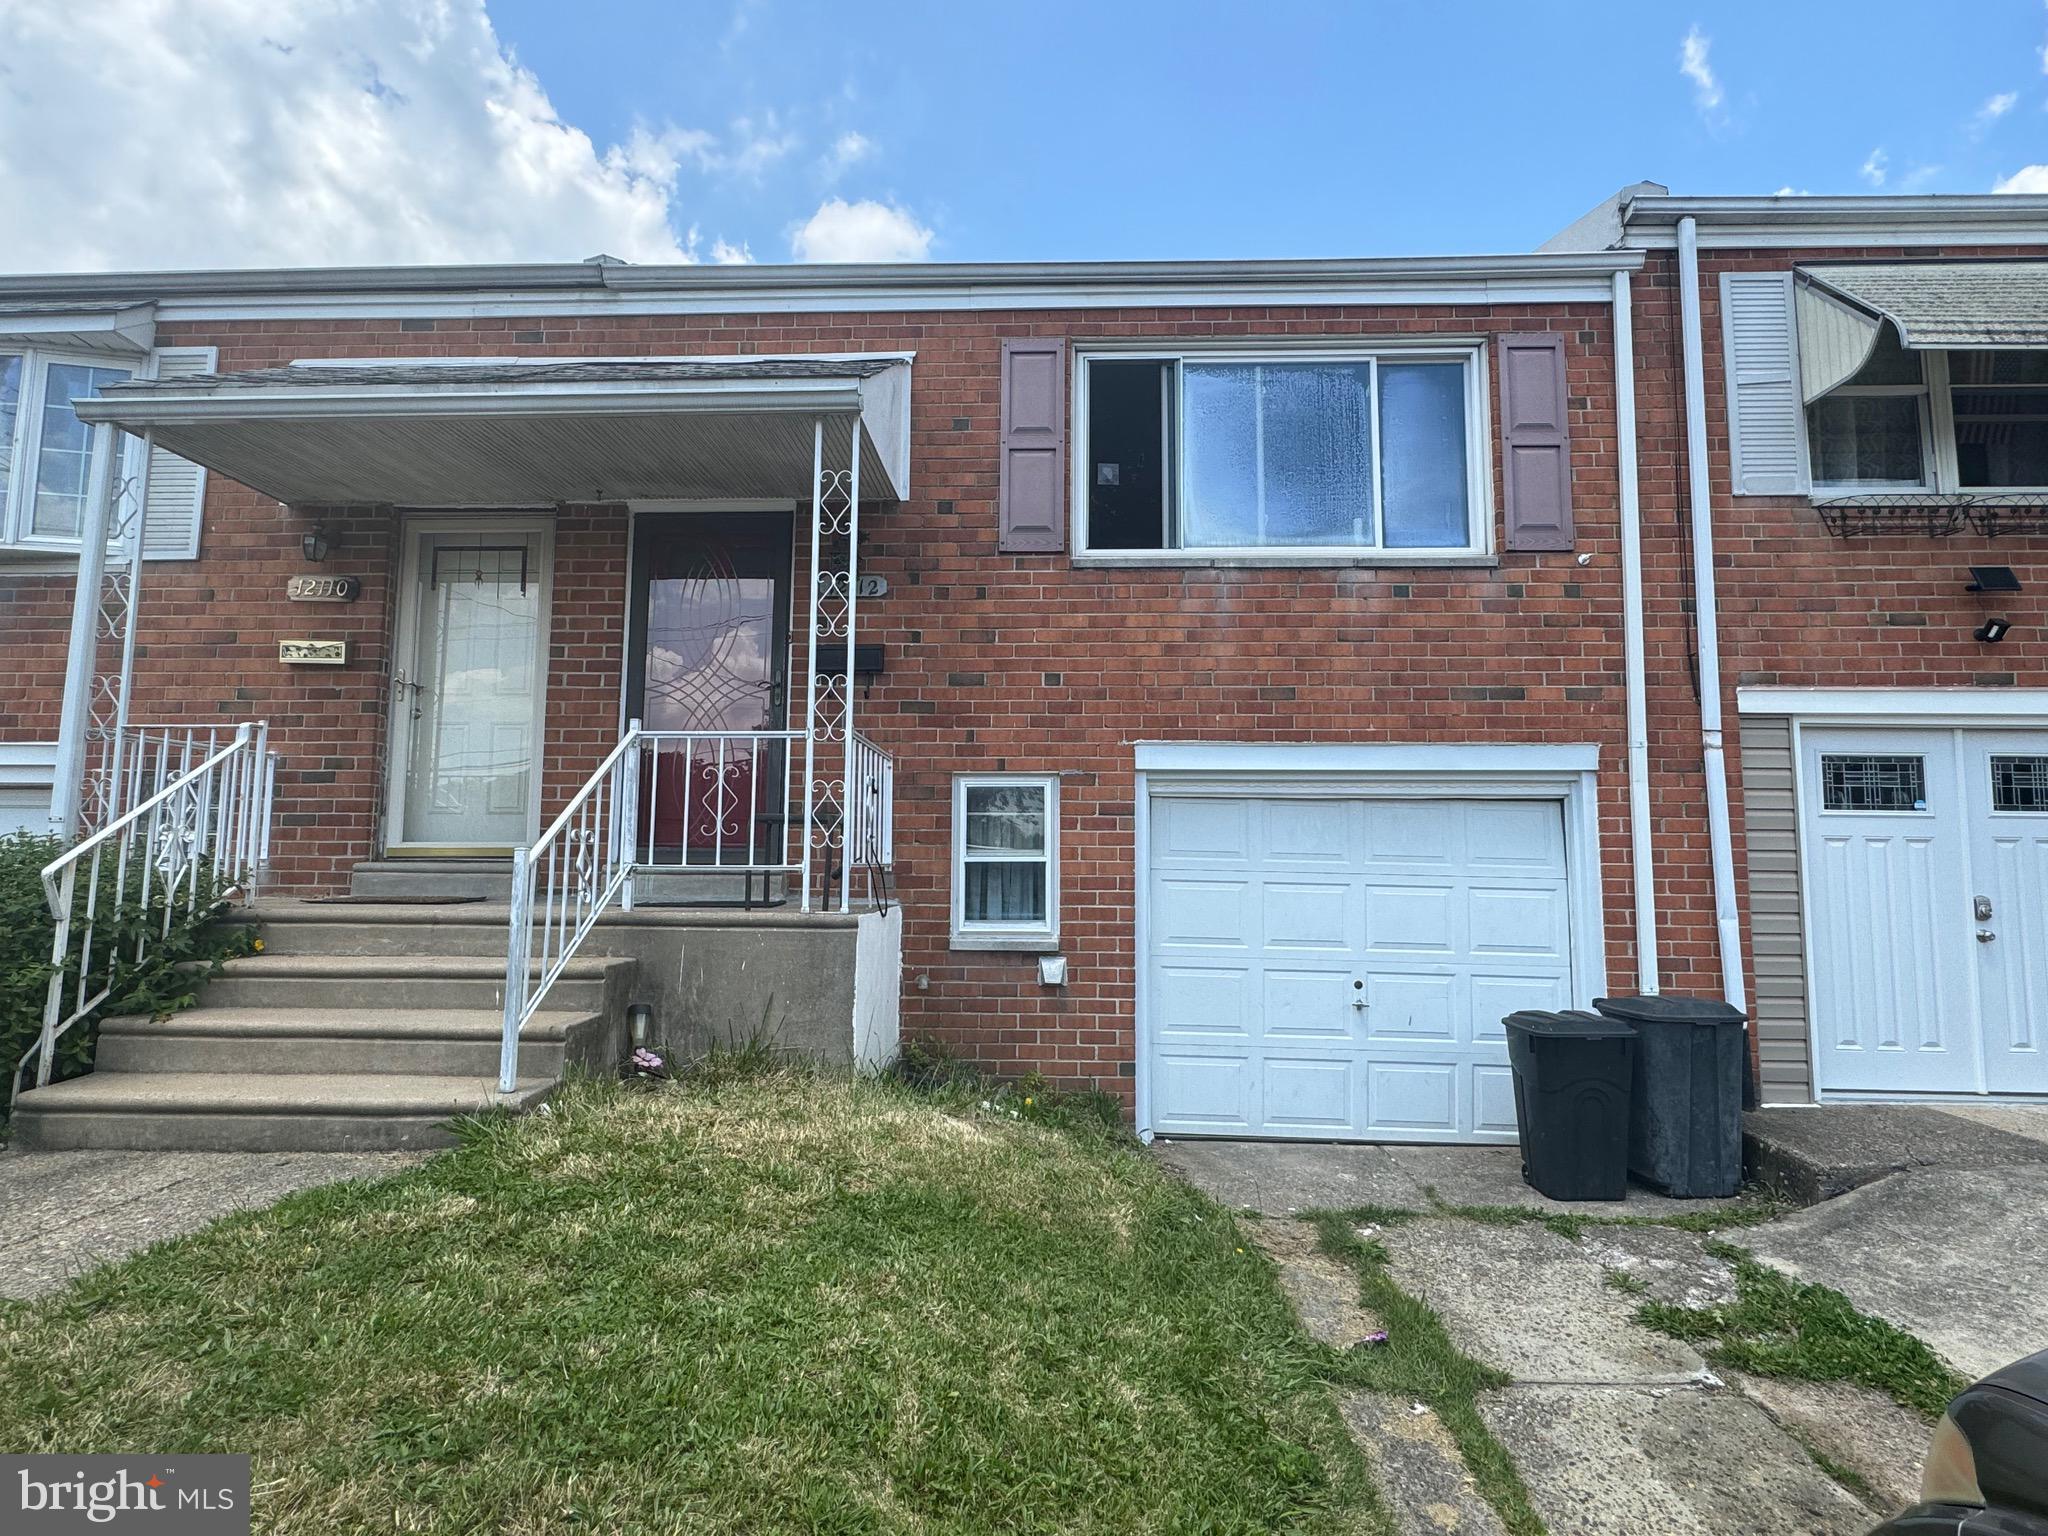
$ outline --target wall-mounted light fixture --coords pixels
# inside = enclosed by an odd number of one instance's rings
[[[302,550],[304,557],[308,562],[319,563],[325,559],[329,551],[329,541],[323,529],[316,527],[302,535]]]
[[[1973,566],[1969,568],[1972,580],[1965,587],[1966,591],[1976,593],[2015,593],[2022,590],[2022,585],[2016,574],[2010,567],[1996,566]]]
[[[2011,627],[2010,620],[1994,617],[1987,620],[1973,632],[1973,639],[1986,644],[1996,644],[2005,638]]]

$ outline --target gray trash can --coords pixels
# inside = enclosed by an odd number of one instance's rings
[[[1726,1198],[1739,1192],[1742,1176],[1741,1115],[1747,1054],[1745,1014],[1718,999],[1664,995],[1595,999],[1595,1008],[1604,1016],[1637,1028],[1628,1159],[1630,1173],[1671,1195],[1686,1198]]]

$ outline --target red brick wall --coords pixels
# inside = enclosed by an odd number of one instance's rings
[[[1035,1071],[1129,1095],[1133,1052],[1133,744],[1136,740],[1597,742],[1603,750],[1601,809],[1611,974],[1631,971],[1610,313],[1605,303],[1545,309],[1285,308],[1104,312],[441,320],[430,333],[369,321],[164,326],[165,344],[215,344],[228,371],[319,355],[654,355],[915,349],[912,501],[864,514],[863,570],[888,578],[889,597],[861,603],[862,636],[887,645],[889,672],[859,704],[859,727],[896,756],[898,881],[905,908],[905,1027],[1005,1072]],[[1062,555],[1008,556],[996,550],[998,355],[1001,336],[1481,335],[1544,329],[1567,335],[1580,554],[1502,555],[1495,569],[1088,569]],[[278,861],[293,885],[332,890],[374,848],[389,661],[386,642],[398,539],[390,514],[328,515],[329,571],[362,575],[365,593],[353,607],[309,610],[282,597],[308,519],[215,477],[199,562],[148,567],[138,674],[141,713],[267,718],[288,765],[279,787]],[[951,952],[948,945],[951,776],[975,769],[1061,771],[1065,990],[1041,989],[1032,956]],[[624,630],[625,517],[618,508],[566,508],[558,519],[546,798],[556,805],[616,738]],[[50,722],[21,733],[52,735],[68,592],[0,578],[11,647],[49,656],[26,686]],[[276,638],[307,632],[350,636],[350,665],[329,672],[279,666]]]
[[[1717,598],[1738,895],[1747,933],[1747,878],[1735,691],[1738,686],[1837,687],[1982,687],[1991,708],[2001,687],[2048,685],[2048,647],[2041,628],[2039,593],[2048,592],[2048,538],[1837,537],[1829,534],[1806,497],[1737,497],[1731,491],[1719,276],[1726,270],[1787,270],[1799,262],[1900,256],[2041,255],[2041,251],[1946,249],[1701,251],[1700,272],[1707,431],[1715,534]],[[1690,667],[1692,586],[1676,257],[1655,251],[1634,284],[1641,495],[1645,553],[1649,697],[1661,953],[1667,991],[1718,991],[1719,967],[1707,850],[1698,704]],[[2011,637],[1997,646],[1980,645],[1970,634],[1995,605],[1964,591],[1969,564],[2012,565],[2029,591],[1995,607],[2017,623]]]

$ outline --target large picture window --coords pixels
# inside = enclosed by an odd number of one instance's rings
[[[1058,932],[1058,779],[1052,775],[961,776],[955,780],[953,815],[953,940],[956,948],[1055,948]]]
[[[132,377],[131,370],[98,359],[26,350],[0,351],[0,545],[75,549],[85,514],[93,435],[72,410],[72,400],[96,395],[105,385]],[[132,452],[128,440],[123,439],[123,453]]]
[[[1135,556],[1173,552],[1274,554],[1382,552],[1397,559],[1482,552],[1485,515],[1480,355],[1477,348],[1349,354],[1094,354],[1081,358],[1083,552]]]

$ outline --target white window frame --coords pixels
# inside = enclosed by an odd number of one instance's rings
[[[0,499],[0,549],[54,553],[78,553],[80,537],[39,535],[32,532],[33,487],[39,466],[48,371],[52,364],[126,370],[131,379],[149,377],[154,371],[153,360],[73,349],[18,345],[0,341],[0,354],[22,357],[22,383],[16,418],[12,475]],[[130,480],[140,472],[140,440],[124,433],[117,437],[121,458],[116,473]]]
[[[1484,338],[1364,338],[1339,346],[1271,339],[1184,347],[1148,342],[1089,342],[1074,345],[1071,511],[1074,560],[1079,565],[1488,566],[1495,564],[1489,369]],[[1185,397],[1182,377],[1188,364],[1368,363],[1373,366],[1373,545],[1215,546],[1129,550],[1093,549],[1088,538],[1088,506],[1092,480],[1088,382],[1091,364],[1098,361],[1174,364],[1176,413]],[[1458,363],[1465,370],[1467,542],[1455,547],[1390,550],[1383,545],[1384,459],[1379,440],[1381,399],[1377,368],[1381,361]],[[1186,434],[1176,419],[1174,495],[1185,485]]]
[[[1044,772],[968,772],[953,776],[951,871],[951,949],[1050,952],[1059,946],[1060,904],[1059,774]],[[976,859],[978,863],[992,862],[1043,863],[1047,869],[1045,921],[1033,924],[968,923],[965,918],[966,868],[966,808],[969,789],[1019,785],[1040,787],[1045,795],[1046,847],[1041,855],[1021,855],[1013,859]]]

